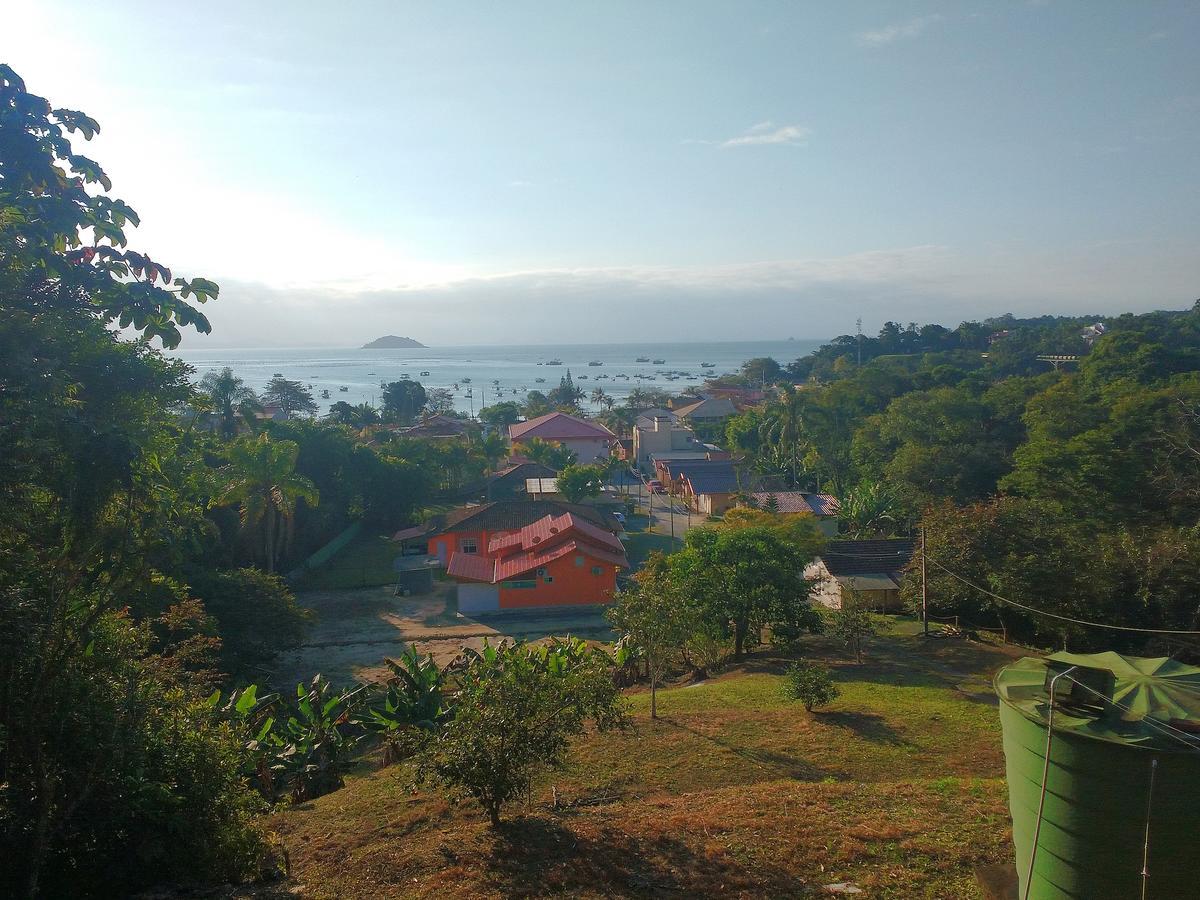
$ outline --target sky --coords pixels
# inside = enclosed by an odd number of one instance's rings
[[[218,280],[221,297],[206,308],[214,333],[185,337],[184,349],[271,346],[351,346],[393,332],[434,345],[672,340],[822,338],[895,321],[955,323],[999,314],[1104,314],[1190,306],[1200,292],[1200,9],[1196,2],[646,2],[568,3],[235,2],[175,3],[0,0],[9,3],[0,54],[38,95],[96,117],[103,131],[87,148],[143,219],[130,244],[181,273]]]

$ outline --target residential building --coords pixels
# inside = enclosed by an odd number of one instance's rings
[[[699,440],[690,428],[676,423],[673,415],[667,411],[655,411],[654,417],[640,416],[633,429],[633,458],[637,466],[647,472],[653,472],[652,459],[670,456],[677,458],[707,458],[712,451],[720,452],[719,448]]]
[[[914,541],[910,539],[832,541],[820,557],[806,569],[804,576],[815,583],[810,597],[815,602],[833,609],[840,609],[848,591],[854,590],[870,608],[879,611],[895,611],[901,608],[899,588],[904,569],[912,560],[914,552]]]
[[[620,526],[607,514],[593,507],[551,500],[498,500],[477,505],[461,507],[444,515],[427,526],[427,543],[429,555],[437,557],[441,565],[447,565],[451,556],[456,552],[470,554],[479,553],[495,535],[516,531],[549,515],[559,515],[568,512],[615,535]]]
[[[670,495],[678,496],[705,515],[719,516],[735,505],[739,482],[733,462],[729,459],[701,459],[659,460],[655,458],[655,471]]]
[[[607,459],[610,455],[610,448],[616,438],[610,430],[597,422],[560,412],[553,412],[527,421],[509,425],[509,439],[518,454],[519,446],[535,438],[558,443],[576,453],[580,465]]]
[[[543,607],[603,604],[611,601],[616,588],[617,572],[629,566],[623,545],[614,534],[575,512],[550,513],[520,528],[496,531],[469,550],[461,546],[450,555],[446,571],[458,584],[458,607],[460,612],[473,613]]]
[[[834,537],[838,534],[839,516],[839,501],[830,494],[802,492],[784,492],[754,492],[749,495],[749,505],[761,509],[773,508],[776,512],[786,515],[811,515],[816,518],[819,529],[828,537]]]
[[[554,478],[558,472],[552,467],[537,462],[522,462],[514,463],[510,460],[509,465],[491,474],[488,479],[488,496],[490,500],[519,499],[527,496],[527,480],[533,478]]]
[[[738,410],[731,398],[724,396],[722,397],[705,397],[696,401],[682,406],[676,407],[673,411],[679,420],[686,422],[712,422],[719,421],[737,414]]]

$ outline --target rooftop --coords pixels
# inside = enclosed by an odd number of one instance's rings
[[[912,560],[915,544],[911,538],[873,540],[839,540],[830,542],[820,558],[832,576],[846,576],[888,574],[901,571]]]
[[[610,430],[599,423],[560,412],[553,412],[527,421],[509,425],[509,436],[511,440],[529,439],[537,437],[547,440],[582,439],[593,439],[612,440],[615,436]]]
[[[789,492],[755,492],[750,495],[753,507],[765,508],[770,498],[774,497],[780,513],[802,513],[809,512],[817,516],[836,516],[839,511],[839,500],[828,493]]]

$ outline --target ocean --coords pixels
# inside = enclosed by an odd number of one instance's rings
[[[785,364],[816,350],[824,341],[798,339],[758,342],[666,343],[439,347],[420,349],[370,350],[346,348],[295,348],[200,350],[181,350],[174,353],[194,368],[196,381],[207,372],[229,367],[251,387],[259,392],[276,373],[310,387],[323,413],[335,402],[380,404],[382,384],[408,377],[427,387],[452,389],[457,409],[469,414],[502,400],[522,400],[529,390],[549,391],[568,370],[585,393],[585,408],[594,407],[587,399],[597,386],[619,403],[638,385],[681,393],[687,387],[700,385],[707,377],[734,372],[748,359],[769,356]],[[639,356],[650,361],[637,363]]]

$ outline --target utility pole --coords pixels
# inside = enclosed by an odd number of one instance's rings
[[[920,528],[921,554],[921,602],[922,616],[923,636],[928,637],[929,631],[928,624],[927,591],[926,550],[926,534],[924,524]]]
[[[862,320],[859,316],[856,323],[857,329],[857,364],[859,368],[861,368],[862,362]]]

